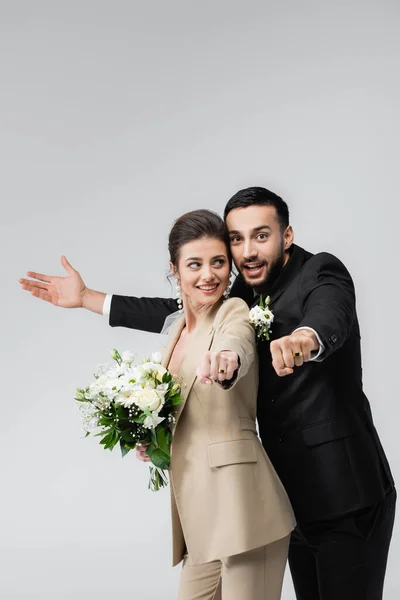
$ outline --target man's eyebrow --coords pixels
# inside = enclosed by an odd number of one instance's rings
[[[262,225],[252,229],[252,233],[256,233],[262,230],[267,229],[271,231],[272,231],[272,228],[268,225]],[[240,232],[241,231],[237,230],[230,229],[229,232],[230,235],[235,234],[240,234]]]
[[[272,228],[268,225],[262,225],[258,227],[257,227],[252,230],[254,232],[258,232],[265,229],[270,229],[268,230],[272,231]]]

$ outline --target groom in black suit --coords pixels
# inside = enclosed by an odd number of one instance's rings
[[[258,423],[262,442],[290,497],[299,526],[292,536],[289,559],[297,600],[381,600],[388,552],[394,521],[396,494],[390,469],[372,420],[370,405],[363,391],[359,327],[356,312],[353,282],[345,266],[335,257],[327,253],[312,254],[295,245],[286,203],[277,195],[263,188],[254,187],[237,192],[226,205],[224,216],[229,232],[232,254],[239,273],[230,295],[243,297],[250,306],[258,304],[259,296],[271,298],[270,307],[274,315],[270,342],[259,342],[260,380],[258,402]],[[108,303],[110,325],[160,332],[167,316],[177,310],[176,299],[136,298],[113,295],[104,302],[104,294],[86,289],[78,273],[62,258],[80,300],[70,300],[66,294],[68,278],[50,278],[29,272],[42,283],[21,280],[23,287],[38,297],[63,306],[83,306],[99,313]]]
[[[344,265],[329,253],[312,254],[293,244],[293,231],[289,224],[288,207],[282,199],[264,188],[249,188],[240,191],[228,202],[224,215],[229,232],[233,257],[240,274],[234,283],[231,295],[243,297],[250,306],[258,303],[259,295],[271,297],[270,307],[274,314],[271,341],[259,343],[260,379],[258,403],[258,422],[262,442],[290,497],[299,524],[292,538],[289,556],[290,567],[298,600],[381,600],[384,577],[395,512],[396,493],[389,466],[373,423],[369,402],[363,391],[359,328],[356,311],[353,282]],[[109,324],[157,332],[161,330],[165,317],[177,308],[175,300],[112,296]]]

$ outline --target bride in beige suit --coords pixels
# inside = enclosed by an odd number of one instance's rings
[[[257,353],[254,330],[249,323],[249,308],[240,298],[224,299],[223,294],[228,289],[231,267],[229,242],[223,221],[211,211],[201,210],[185,214],[174,224],[169,239],[171,268],[180,289],[184,312],[172,326],[163,364],[183,378],[183,403],[177,407],[170,471],[173,536],[173,565],[184,560],[178,600],[279,600],[287,557],[290,533],[296,524],[287,495],[258,438],[255,424],[258,375]],[[143,447],[136,451],[140,460],[148,460]]]

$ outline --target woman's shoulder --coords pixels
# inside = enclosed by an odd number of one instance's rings
[[[220,324],[228,318],[231,319],[235,319],[248,320],[249,308],[246,302],[240,298],[234,297],[235,298],[230,298],[224,301],[218,311],[215,318],[214,325],[216,326]]]

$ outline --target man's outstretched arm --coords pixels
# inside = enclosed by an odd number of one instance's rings
[[[32,279],[21,278],[20,283],[22,288],[30,293],[35,297],[59,307],[68,308],[83,308],[102,315],[107,294],[87,288],[79,272],[71,266],[64,255],[60,261],[68,274],[63,277],[51,276],[30,271],[26,275]],[[109,314],[109,321],[111,326],[120,326],[158,333],[162,328],[166,317],[178,308],[175,300],[171,299],[151,298],[140,298],[120,296],[112,296]]]
[[[109,324],[113,327],[124,327],[156,333],[160,333],[163,327],[165,320],[171,313],[176,312],[178,308],[176,300],[168,298],[160,298],[136,297],[113,295],[111,298],[111,303],[109,315]]]

